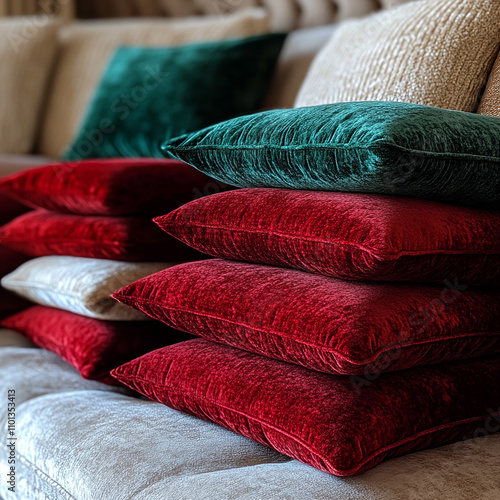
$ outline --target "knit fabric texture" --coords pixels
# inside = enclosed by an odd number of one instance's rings
[[[500,2],[492,0],[423,0],[409,3],[364,19],[347,22],[339,28],[329,43],[317,56],[296,100],[296,107],[339,102],[367,100],[383,100],[407,102],[463,111],[474,111],[480,92],[486,81],[500,47]]]

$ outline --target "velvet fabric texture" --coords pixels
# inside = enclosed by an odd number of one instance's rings
[[[496,284],[500,277],[500,212],[457,207],[434,202],[389,196],[254,188],[219,194],[194,201],[165,216],[156,218],[155,222],[168,233],[201,252],[222,258],[296,268],[338,278],[358,280],[409,281],[441,283],[451,277],[457,277],[465,284]]]
[[[195,198],[223,188],[222,184],[218,183],[184,163],[174,160],[142,159],[110,159],[106,160],[91,160],[68,163],[58,163],[28,170],[0,180],[0,192],[12,197],[33,208],[42,208],[56,212],[89,215],[113,215],[160,214],[171,210]],[[0,199],[0,214],[4,211],[3,195]],[[23,212],[13,213],[11,219]]]
[[[266,96],[285,37],[282,33],[249,38],[168,48],[126,47],[119,48],[112,58],[99,86],[77,138],[64,157],[70,159],[120,157],[162,157],[160,146],[163,141],[257,109]]]
[[[10,248],[35,257],[53,255],[60,255],[135,262],[158,261],[185,261],[200,256],[197,252],[162,232],[150,219],[139,217],[106,217],[60,214],[43,210],[35,210],[21,216],[0,229],[0,242]]]
[[[113,322],[96,320],[56,309],[39,306],[35,306],[2,321],[2,327],[20,332],[35,344],[44,349],[54,352],[77,369],[84,378],[113,384],[117,381],[109,375],[110,370],[135,358],[164,346],[192,338],[188,335],[168,328],[159,323],[151,322],[137,324],[137,322]]]
[[[136,310],[122,305],[111,298],[113,292],[135,281],[171,266],[167,263],[130,263],[107,260],[62,256],[47,256],[28,261],[1,280],[2,286],[24,298],[41,305],[60,309],[96,319],[115,321],[133,321],[150,319]]]
[[[304,368],[284,363],[204,340],[192,340],[147,354],[112,371],[112,376],[149,398],[181,411],[212,421],[307,464],[331,474],[348,476],[368,470],[385,459],[461,440],[487,428],[489,432],[500,429],[495,419],[500,420],[500,357],[419,368],[410,371],[383,375],[365,390],[357,391],[348,378],[315,373]]]
[[[361,375],[406,369],[418,365],[475,357],[500,351],[500,289],[469,290],[457,280],[441,286],[382,284],[352,282],[286,269],[220,260],[210,260],[179,265],[144,278],[114,293],[115,299],[173,327],[205,338],[274,358],[302,365],[315,370],[334,374]]]
[[[357,102],[336,104],[290,110],[276,110],[234,119],[167,142],[163,146],[164,152],[191,164],[209,176],[239,187],[266,187],[388,194],[416,197],[454,204],[500,209],[500,120],[490,117],[411,104],[391,102]]]

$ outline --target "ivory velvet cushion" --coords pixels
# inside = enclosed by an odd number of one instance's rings
[[[134,309],[121,305],[110,297],[113,292],[141,278],[169,267],[168,263],[129,263],[106,260],[61,256],[48,256],[30,260],[1,280],[3,287],[37,304],[57,308],[96,319],[120,321],[137,320],[149,319]]]
[[[41,128],[40,153],[57,158],[61,155],[77,134],[89,103],[110,58],[118,47],[126,45],[164,47],[169,47],[198,42],[250,36],[269,32],[269,18],[262,9],[250,9],[233,15],[180,19],[156,19],[97,21],[87,21],[71,23],[61,29],[58,59],[50,89],[46,110]]]
[[[500,361],[499,357],[418,368],[404,372],[384,374],[367,388],[357,391],[348,378],[317,373],[298,366],[273,360],[205,340],[192,340],[147,354],[112,371],[118,380],[151,399],[165,404],[170,407],[214,422],[309,465],[331,474],[349,476],[368,470],[385,459],[461,440],[483,431],[485,427],[499,431],[495,419],[499,419],[500,383]]]
[[[141,159],[99,159],[76,162],[57,163],[24,171],[0,180],[0,192],[34,208],[43,208],[57,212],[90,215],[117,215],[156,214],[164,213],[205,193],[208,185],[213,191],[215,181],[182,162],[175,160]]]
[[[419,0],[360,20],[348,21],[340,26],[330,41],[316,57],[298,95],[295,105],[301,107],[339,102],[362,101],[400,101],[471,112],[475,110],[479,97],[500,47],[500,3],[496,0]]]
[[[170,329],[156,322],[116,322],[96,320],[61,310],[40,306],[35,306],[2,321],[3,327],[20,332],[39,347],[54,352],[77,369],[84,378],[116,384],[116,380],[110,376],[110,370],[124,363],[158,348],[191,338],[190,336]]]
[[[164,152],[189,163],[207,175],[239,187],[272,187],[297,189],[376,193],[417,197],[454,204],[500,209],[500,120],[490,117],[411,104],[384,102],[358,102],[326,105],[289,110],[278,110],[237,118],[167,142],[163,147]]]
[[[135,262],[149,261],[183,261],[199,256],[197,252],[162,232],[149,218],[135,217],[107,217],[60,214],[43,210],[35,210],[23,215],[6,225],[0,228],[0,243],[20,252],[33,256],[60,255]]]
[[[79,133],[64,157],[69,159],[128,157],[162,157],[160,145],[166,139],[197,130],[227,119],[257,110],[265,98],[286,34],[272,34],[256,37],[168,48],[126,47],[119,48],[113,56],[91,103],[86,117]]]
[[[500,276],[500,213],[484,210],[470,209],[421,200],[390,196],[327,192],[300,191],[254,188],[217,194],[191,202],[164,216],[156,218],[155,222],[168,233],[201,252],[222,258],[296,268],[342,279],[396,281],[410,281],[440,283],[451,277],[458,277],[464,284],[496,284]]]
[[[38,18],[24,17],[4,18],[0,19],[0,59],[2,63],[2,70],[0,74],[0,153],[21,154],[31,153],[34,146],[47,82],[52,69],[57,47],[57,37],[58,27],[57,23],[47,19],[42,23],[37,22]]]
[[[360,375],[406,369],[414,366],[474,357],[500,351],[500,292],[497,288],[469,289],[457,280],[448,281],[441,286],[350,282],[289,269],[220,260],[210,260],[179,265],[139,280],[114,293],[114,298],[172,327],[195,335],[274,358],[302,365],[311,369],[335,374]]]

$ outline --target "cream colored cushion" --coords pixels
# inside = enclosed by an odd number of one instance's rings
[[[30,260],[2,279],[1,283],[3,287],[38,304],[61,309],[92,318],[107,320],[144,320],[149,318],[135,310],[119,303],[110,297],[113,292],[137,280],[169,267],[167,263],[128,263],[105,260],[59,256],[50,256]]]
[[[491,116],[500,117],[500,53],[489,78],[488,83],[479,108],[478,113]]]
[[[0,59],[1,63],[0,78],[0,153],[22,154],[31,153],[34,145],[48,78],[52,68],[57,46],[57,25],[46,18],[37,18],[21,17],[0,19]]]
[[[40,146],[40,153],[51,156],[60,156],[76,134],[85,115],[86,108],[113,52],[122,45],[169,46],[180,45],[198,41],[242,37],[263,33],[269,31],[269,19],[263,9],[250,9],[232,15],[207,18],[189,18],[181,20],[142,20],[94,22],[82,22],[67,26],[61,30],[61,41],[62,47],[50,93],[42,131]]]
[[[500,1],[493,0],[419,0],[372,16],[363,20],[346,22],[339,28],[325,48],[317,56],[297,98],[296,106],[300,107],[339,102],[381,100],[407,102],[464,111],[474,111],[482,87],[492,66],[500,46]]]

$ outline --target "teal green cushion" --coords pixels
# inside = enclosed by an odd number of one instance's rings
[[[237,118],[167,142],[163,146],[163,151],[189,163],[206,174],[224,182],[241,187],[273,187],[297,189],[393,194],[488,208],[500,208],[500,119],[463,112],[395,102],[354,102],[286,110],[278,110]]]
[[[73,160],[91,158],[127,157],[163,157],[159,146],[166,139],[197,130],[226,119],[256,111],[266,95],[286,34],[273,34],[243,39],[238,39],[168,48],[122,47],[115,52],[104,74],[76,140],[65,154],[65,159]]]

